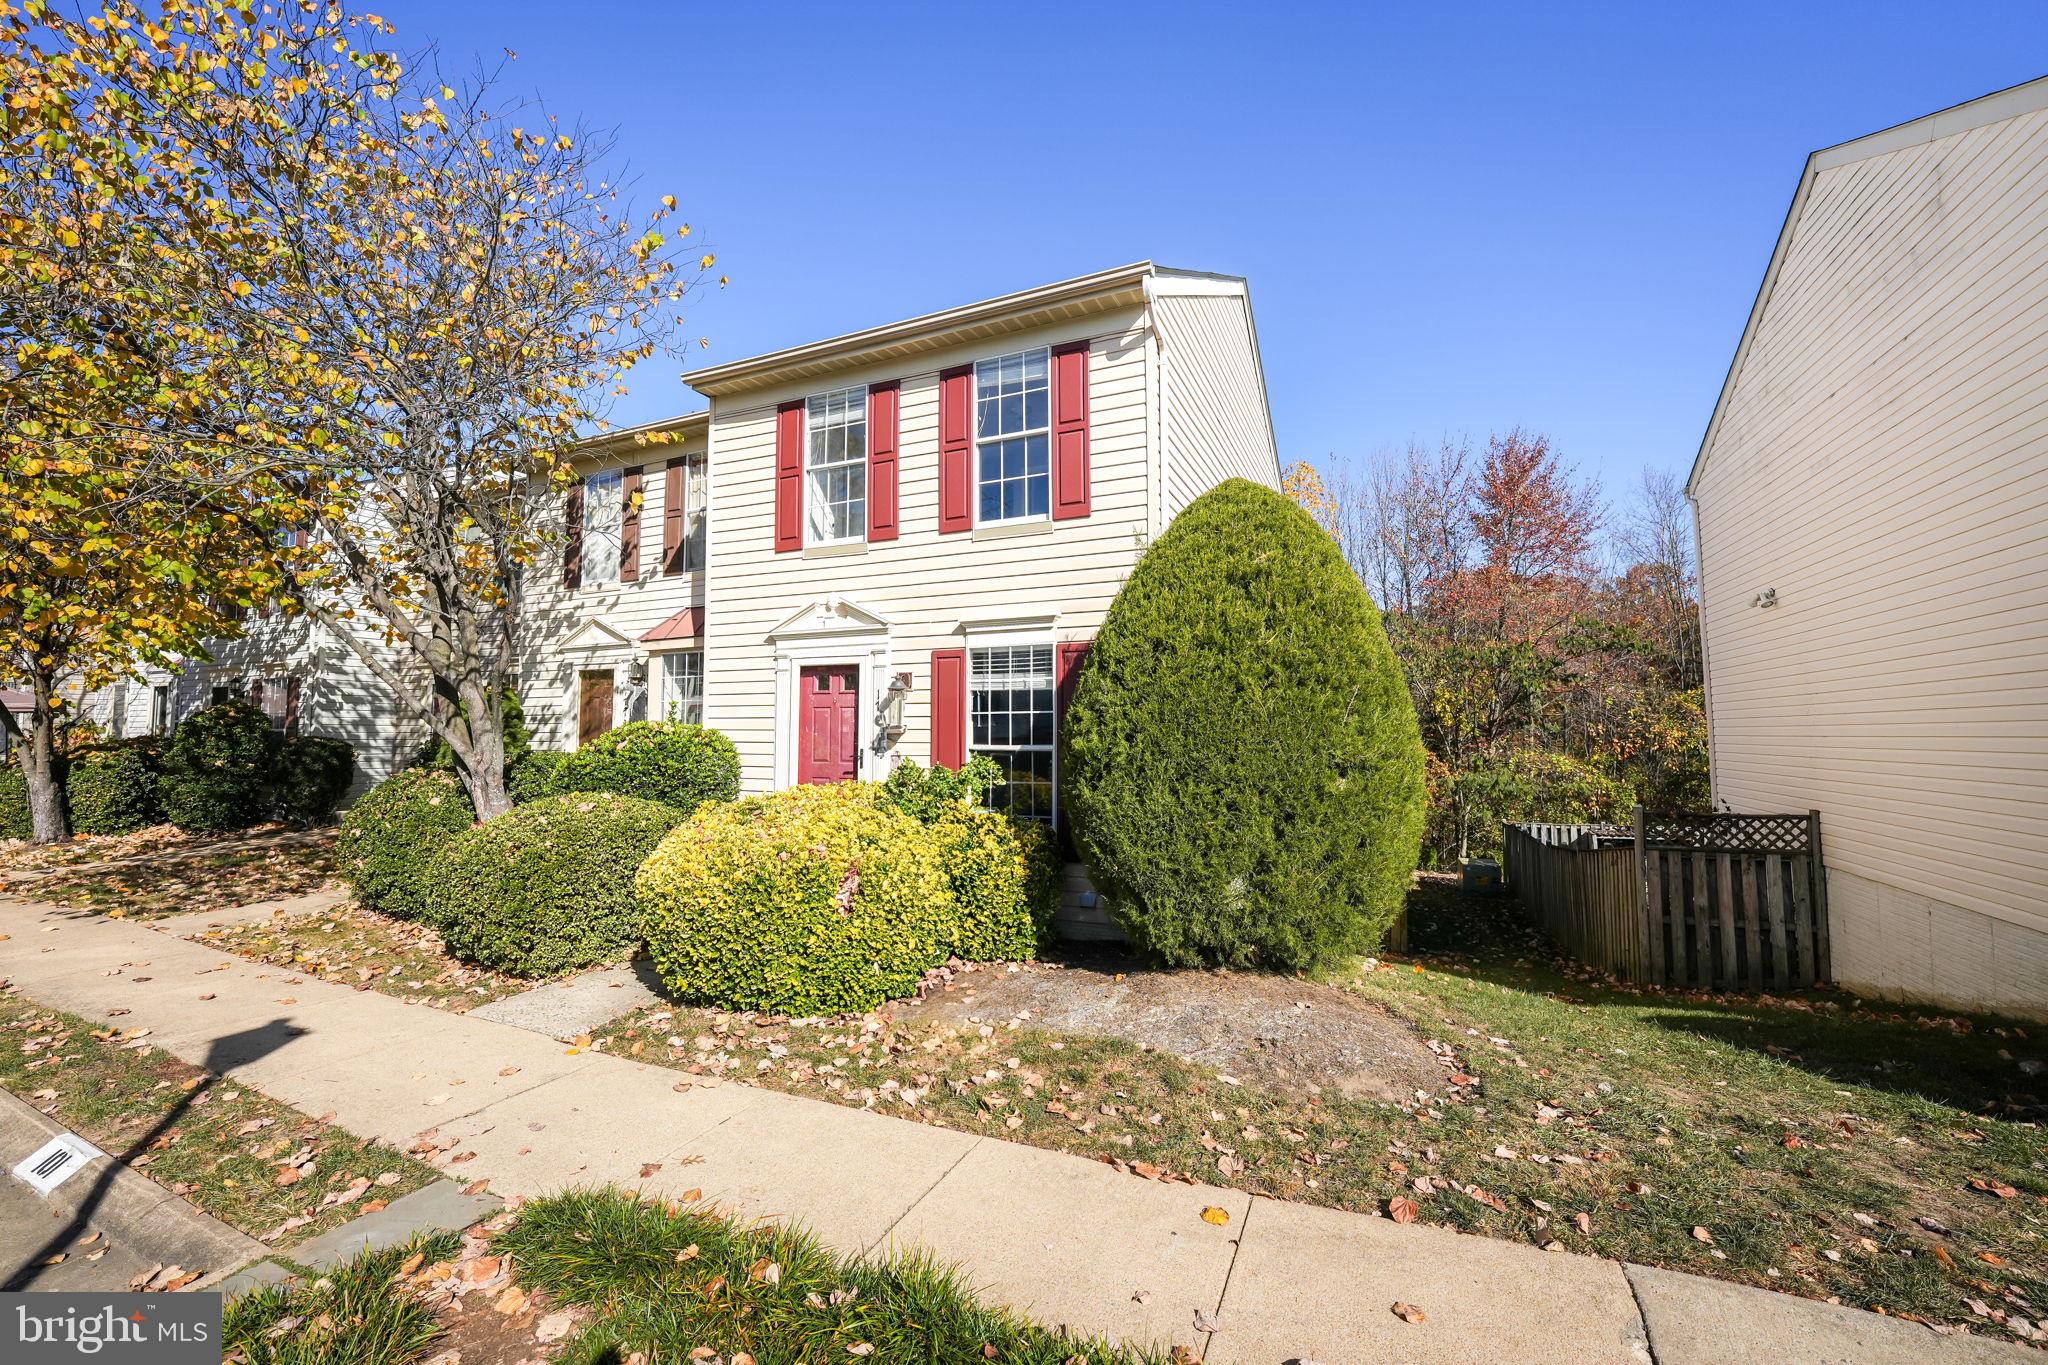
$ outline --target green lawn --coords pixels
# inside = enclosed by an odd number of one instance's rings
[[[1129,1044],[1008,1029],[884,1026],[866,1019],[817,1026],[683,1008],[640,1011],[601,1034],[605,1049],[719,1078],[755,1083],[1112,1161],[1146,1178],[1192,1177],[1274,1195],[1670,1267],[2020,1337],[2048,1311],[2048,1163],[2040,1085],[2019,1068],[2045,1051],[2015,1023],[1864,1004],[1835,993],[1778,1001],[1625,991],[1556,959],[1523,924],[1512,901],[1467,898],[1431,884],[1411,902],[1414,958],[1352,968],[1333,977],[1454,1052],[1471,1085],[1450,1084],[1415,1106],[1276,1094]]]
[[[510,1257],[519,1281],[554,1302],[589,1309],[588,1320],[554,1357],[560,1365],[600,1365],[632,1359],[682,1363],[710,1356],[767,1365],[801,1361],[960,1362],[992,1360],[1026,1365],[1162,1365],[1168,1355],[1069,1337],[978,1303],[956,1274],[921,1256],[869,1261],[839,1258],[804,1234],[781,1227],[741,1225],[702,1209],[643,1203],[620,1191],[577,1191],[529,1204],[491,1248]]]
[[[288,1248],[432,1181],[436,1173],[418,1161],[291,1109],[242,1084],[208,1074],[154,1046],[145,1030],[124,1029],[118,1019],[103,1027],[37,1004],[15,992],[0,990],[0,1085],[216,1218],[280,1248]]]
[[[347,905],[327,911],[206,930],[192,935],[195,941],[254,960],[307,972],[323,980],[372,989],[391,996],[460,1012],[531,988],[536,983],[460,963],[446,953],[437,934],[426,927]]]

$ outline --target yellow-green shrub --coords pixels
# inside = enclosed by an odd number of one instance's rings
[[[684,1000],[803,1016],[863,1011],[912,991],[923,972],[939,961],[953,902],[935,842],[916,820],[876,804],[872,783],[800,787],[727,805],[708,805],[661,843],[640,867],[635,883],[650,955],[665,988]]]
[[[970,961],[1006,961],[1032,959],[1048,933],[1059,899],[1059,865],[1051,833],[1045,826],[974,806],[955,803],[935,813],[925,830],[935,843],[952,901],[941,946],[946,953]]]

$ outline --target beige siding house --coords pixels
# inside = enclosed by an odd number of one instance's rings
[[[1739,811],[1821,810],[1836,977],[1854,990],[2048,1015],[2048,78],[1816,153],[1809,159],[1688,483],[1697,518],[1714,799]]]

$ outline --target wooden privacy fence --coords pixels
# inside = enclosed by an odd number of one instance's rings
[[[1637,811],[1634,825],[1506,825],[1503,878],[1535,919],[1574,957],[1633,982],[1710,989],[1783,990],[1829,980],[1829,943],[1818,812],[1797,815],[1668,814]]]

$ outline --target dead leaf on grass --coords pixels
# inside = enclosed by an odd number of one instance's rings
[[[1419,1206],[1414,1201],[1403,1196],[1395,1196],[1388,1201],[1388,1216],[1398,1224],[1410,1224],[1416,1222],[1420,1212]]]

